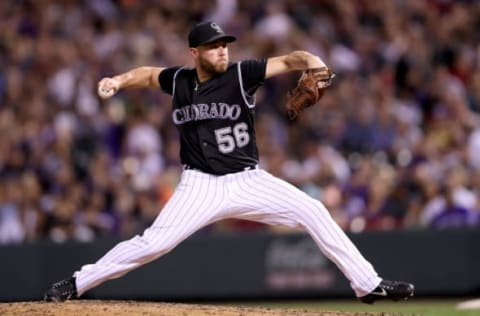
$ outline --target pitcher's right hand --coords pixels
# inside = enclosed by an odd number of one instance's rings
[[[111,97],[117,93],[120,88],[120,83],[117,79],[111,78],[103,78],[98,84],[97,92],[99,96],[103,99],[106,99]]]

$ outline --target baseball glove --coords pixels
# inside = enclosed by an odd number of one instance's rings
[[[299,113],[305,109],[315,104],[320,100],[324,93],[324,89],[331,85],[331,81],[336,75],[326,67],[321,67],[319,68],[309,69],[304,71],[299,79],[296,87],[288,92],[286,107],[288,115],[292,120],[296,118]]]

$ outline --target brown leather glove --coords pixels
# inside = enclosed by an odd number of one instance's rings
[[[286,107],[288,115],[292,120],[296,118],[299,113],[305,109],[315,104],[320,100],[324,93],[324,91],[331,83],[331,81],[336,75],[326,67],[319,67],[321,68],[316,68],[305,70],[299,79],[296,87],[288,92]]]

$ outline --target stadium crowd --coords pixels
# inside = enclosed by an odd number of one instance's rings
[[[257,138],[263,168],[291,182],[324,203],[341,226],[348,231],[469,227],[480,227],[480,32],[480,1],[426,0],[348,0],[269,1],[209,0],[151,0],[20,1],[0,0],[0,244],[49,239],[59,242],[72,239],[86,241],[103,236],[128,236],[140,232],[151,223],[174,189],[182,170],[178,155],[179,145],[176,131],[170,119],[170,98],[159,91],[132,89],[124,91],[106,102],[96,97],[96,85],[99,79],[142,65],[168,66],[190,64],[185,34],[194,22],[211,19],[240,39],[229,47],[232,60],[269,57],[303,49],[319,55],[338,75],[320,104],[307,110],[295,121],[289,121],[284,110],[286,92],[295,85],[299,73],[268,80],[257,94]],[[204,228],[204,233],[271,229],[256,223],[228,220]]]

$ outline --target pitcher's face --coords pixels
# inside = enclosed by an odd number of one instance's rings
[[[229,56],[227,42],[223,41],[217,41],[212,43],[206,44],[193,49],[192,53],[197,65],[207,72],[213,74],[222,73],[226,71],[228,66],[229,60]]]

